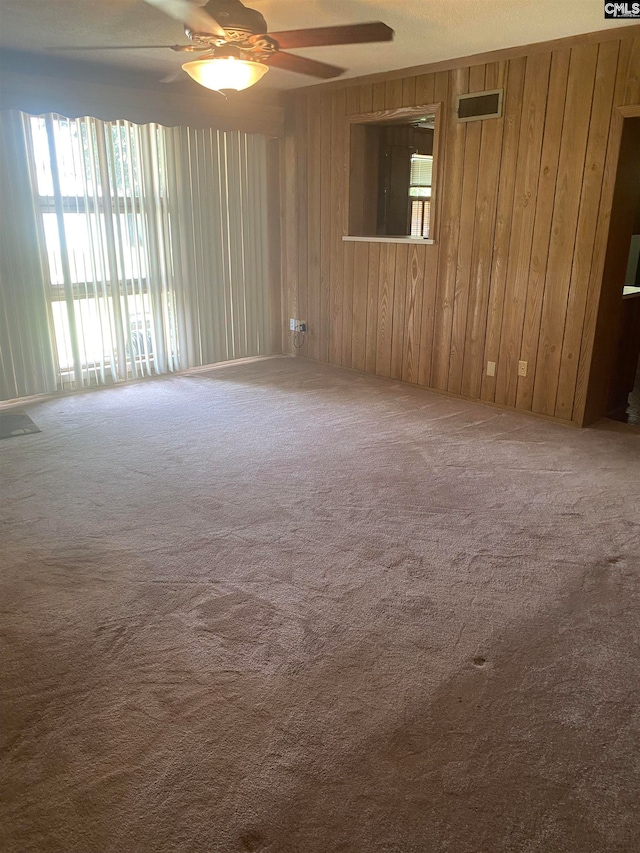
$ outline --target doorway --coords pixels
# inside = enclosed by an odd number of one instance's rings
[[[583,424],[588,424],[605,417],[640,425],[640,273],[638,262],[640,251],[640,115],[624,118],[611,214],[592,364]]]
[[[640,425],[640,235],[640,185],[637,194],[634,221],[628,254],[618,330],[617,346],[611,376],[607,406],[607,416],[619,421]],[[640,163],[640,152],[636,150],[635,155]],[[634,120],[640,123],[640,119]]]

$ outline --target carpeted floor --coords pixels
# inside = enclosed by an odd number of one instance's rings
[[[640,850],[640,430],[616,424],[580,431],[309,362],[280,358],[42,402],[28,409],[44,432],[0,445],[1,608],[2,773],[0,777],[0,848],[6,853],[245,853],[622,853]]]

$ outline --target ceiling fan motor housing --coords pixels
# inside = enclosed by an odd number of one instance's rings
[[[221,24],[224,29],[241,29],[254,34],[267,33],[268,29],[266,21],[259,11],[245,7],[240,0],[209,0],[204,7],[205,11]]]
[[[203,9],[223,27],[230,40],[239,40],[236,36],[242,36],[245,40],[248,36],[267,33],[268,29],[266,21],[260,12],[246,7],[238,0],[209,0]],[[186,28],[187,35],[194,41],[199,38],[215,38],[211,34],[195,32]]]
[[[212,33],[196,32],[185,27],[185,32],[194,44],[213,48],[228,44],[235,45],[252,59],[262,61],[278,50],[278,43],[267,35],[268,27],[265,19],[260,12],[246,7],[238,0],[209,0],[203,9],[222,26],[226,34],[225,41]]]

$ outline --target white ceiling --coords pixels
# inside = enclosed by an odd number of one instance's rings
[[[272,31],[381,20],[396,30],[394,43],[304,49],[296,52],[348,68],[347,77],[403,68],[628,24],[628,20],[604,21],[602,0],[247,0],[246,5],[261,10]],[[0,47],[45,53],[64,46],[95,45],[188,43],[180,24],[141,0],[0,0]],[[184,61],[184,57],[168,50],[94,51],[55,54],[61,56],[141,72],[151,80],[163,78]],[[273,69],[259,85],[283,90],[315,83],[313,78]]]

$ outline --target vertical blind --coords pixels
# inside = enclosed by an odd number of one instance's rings
[[[2,260],[0,264],[0,303],[5,319],[0,324],[0,389],[2,400],[64,388],[110,383],[268,352],[266,139],[261,135],[103,121],[88,117],[72,119],[52,114],[35,117],[13,112],[2,114],[0,172],[3,198],[11,198],[7,228],[3,227]]]

